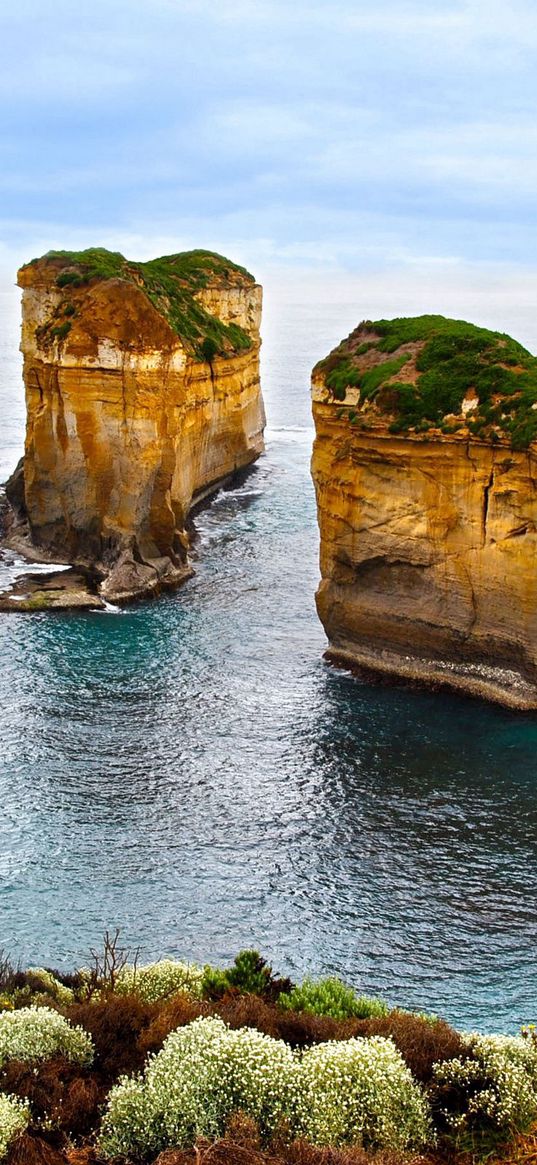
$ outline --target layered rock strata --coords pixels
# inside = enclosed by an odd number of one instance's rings
[[[188,557],[188,515],[192,505],[259,456],[263,449],[264,412],[259,377],[261,289],[244,269],[210,252],[196,251],[136,265],[111,252],[93,250],[79,253],[51,253],[21,268],[18,278],[22,290],[22,345],[27,407],[27,427],[24,458],[6,488],[11,509],[7,521],[7,544],[34,560],[70,563],[90,573],[99,599],[118,602],[177,584],[192,573]]]
[[[320,560],[322,580],[317,595],[318,611],[330,643],[329,659],[358,668],[462,689],[517,708],[537,708],[537,459],[536,454],[537,360],[507,337],[435,316],[415,320],[366,322],[314,370],[312,395],[316,435],[312,463],[321,540]]]

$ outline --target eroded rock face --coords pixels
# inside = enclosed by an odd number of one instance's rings
[[[321,543],[320,563],[322,579],[317,596],[318,612],[329,639],[332,659],[378,672],[460,688],[520,709],[537,707],[537,460],[532,442],[526,450],[514,450],[500,424],[491,426],[481,439],[469,430],[464,403],[472,393],[462,392],[458,413],[450,411],[449,423],[432,423],[421,432],[413,425],[398,433],[402,417],[397,411],[397,383],[419,387],[415,350],[409,367],[400,367],[383,385],[384,403],[360,399],[360,375],[337,400],[326,380],[337,361],[316,367],[313,378],[313,409],[316,431],[312,467],[316,492]],[[394,357],[394,351],[373,356],[371,347],[353,361],[356,368],[365,355],[368,369]]]
[[[189,575],[187,517],[193,503],[239,469],[253,462],[263,450],[264,413],[259,378],[261,289],[246,271],[208,252],[193,252],[146,264],[133,264],[107,252],[86,252],[79,255],[49,255],[20,269],[23,314],[22,345],[27,405],[27,427],[24,460],[6,488],[14,516],[9,534],[10,544],[34,557],[71,563],[95,571],[102,597],[115,602],[172,585]]]

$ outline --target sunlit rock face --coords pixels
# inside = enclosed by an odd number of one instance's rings
[[[261,288],[245,270],[210,252],[191,252],[143,264],[130,264],[119,255],[97,250],[77,254],[53,253],[21,268],[18,279],[22,294],[22,346],[27,407],[27,427],[24,460],[6,489],[14,512],[9,538],[18,548],[96,571],[101,596],[116,602],[178,583],[189,575],[187,517],[193,503],[259,456],[263,449],[264,412],[259,377]]]
[[[431,353],[420,356],[429,340],[414,335],[394,348],[394,337],[370,322],[359,329],[313,371],[313,411],[316,433],[312,463],[319,521],[321,581],[317,595],[318,611],[330,643],[329,659],[370,671],[459,688],[519,708],[537,708],[537,470],[533,423],[535,398],[533,356],[507,355],[499,361],[515,379],[512,383],[487,366],[485,342],[496,343],[496,333],[486,333],[475,341],[479,367],[487,367],[486,375],[474,371],[465,385],[469,363],[453,364],[449,412],[442,392],[449,379],[449,365],[421,385],[425,367],[431,367]],[[466,350],[460,335],[448,359]],[[478,404],[469,410],[466,402],[478,398]]]

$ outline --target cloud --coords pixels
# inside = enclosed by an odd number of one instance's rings
[[[92,243],[137,238],[155,252],[162,237],[229,250],[238,241],[254,267],[259,243],[283,264],[331,264],[358,269],[390,263],[394,256],[425,262],[431,254],[450,260],[535,264],[537,240],[533,204],[537,172],[534,119],[534,62],[537,45],[537,10],[526,0],[436,0],[376,0],[307,0],[257,0],[256,4],[233,0],[99,0],[74,7],[69,0],[19,0],[0,12],[0,190],[2,194],[2,239],[13,254],[82,239]]]

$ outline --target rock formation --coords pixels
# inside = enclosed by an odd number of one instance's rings
[[[517,708],[537,708],[537,445],[537,360],[511,338],[457,321],[431,316],[362,324],[312,372],[313,410],[316,432],[312,464],[320,525],[322,579],[317,595],[318,612],[330,642],[329,659],[376,672],[463,689]]]
[[[102,599],[120,601],[176,584],[189,575],[187,520],[191,506],[240,469],[255,460],[263,450],[264,413],[259,380],[261,289],[244,269],[211,252],[195,251],[142,263],[129,262],[119,254],[96,249],[79,253],[51,252],[21,268],[18,279],[23,291],[22,346],[27,406],[27,428],[24,458],[6,488],[10,508],[7,543],[30,558],[73,564],[90,572]]]

